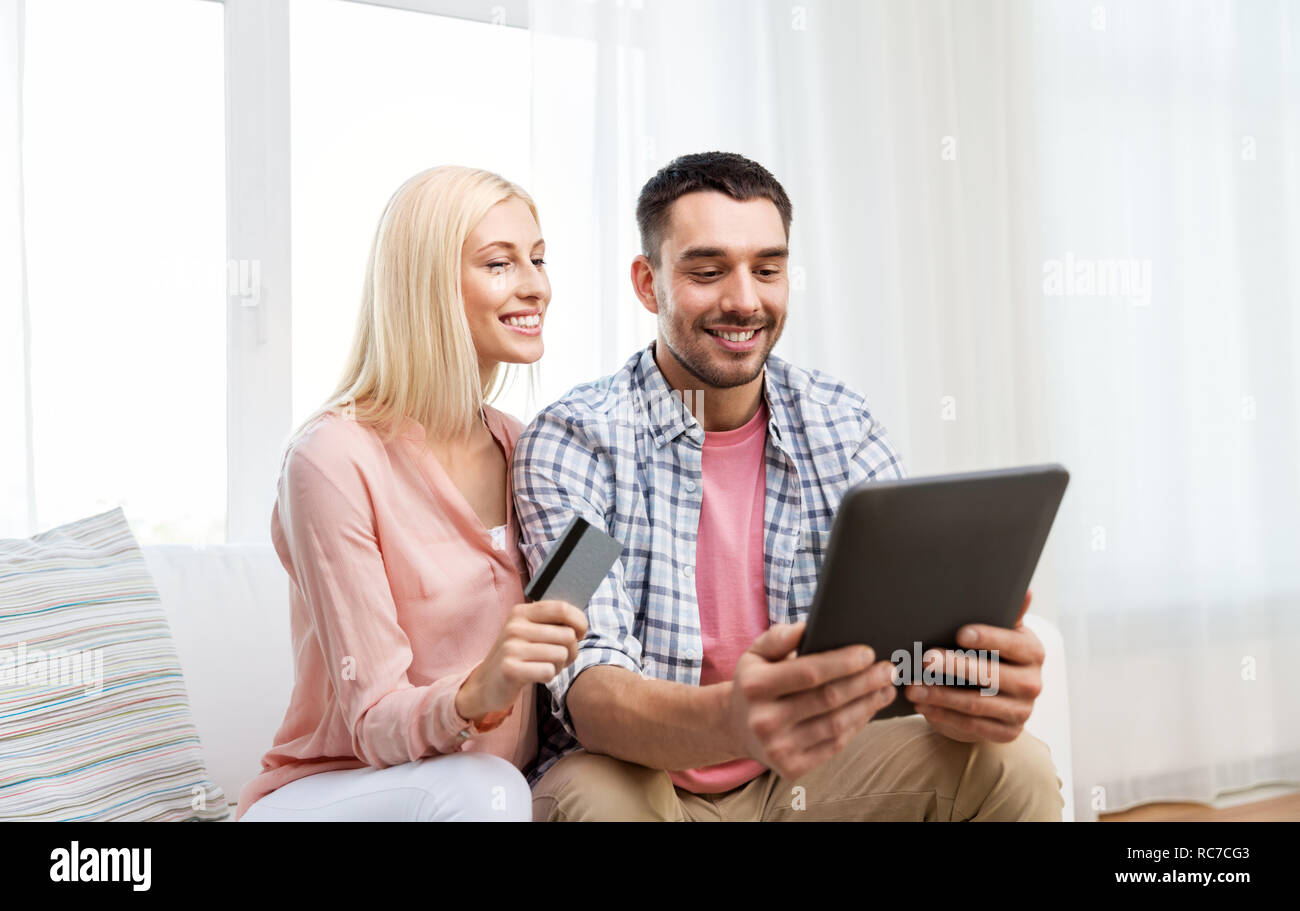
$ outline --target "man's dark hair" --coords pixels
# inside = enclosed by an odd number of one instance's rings
[[[659,266],[660,249],[668,224],[671,205],[679,196],[698,191],[717,191],[739,201],[762,197],[772,201],[780,214],[787,239],[792,218],[792,205],[783,187],[764,166],[735,153],[713,151],[680,156],[663,167],[643,186],[638,201],[636,213],[643,252],[655,267]]]

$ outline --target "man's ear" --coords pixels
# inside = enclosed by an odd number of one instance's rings
[[[639,254],[633,260],[631,266],[631,278],[634,291],[642,304],[650,313],[658,315],[659,310],[658,302],[654,291],[654,269],[649,260],[644,254]]]

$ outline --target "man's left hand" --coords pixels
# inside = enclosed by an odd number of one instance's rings
[[[958,646],[986,653],[997,649],[997,694],[985,695],[974,689],[937,683],[908,685],[903,693],[935,730],[953,740],[964,742],[980,741],[1009,742],[1019,736],[1034,707],[1034,702],[1042,688],[1041,672],[1045,651],[1040,639],[1022,623],[1033,593],[1027,591],[1020,615],[1012,629],[973,623],[959,630]],[[922,660],[930,667],[933,661],[943,660],[943,678],[949,679],[956,674],[960,664],[965,681],[980,680],[977,659],[948,650],[928,650]]]

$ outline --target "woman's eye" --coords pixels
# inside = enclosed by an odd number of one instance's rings
[[[542,258],[535,258],[531,261],[538,267],[545,265],[546,261]]]
[[[497,269],[499,267],[503,268],[510,264],[506,262],[495,262],[487,264],[487,267],[491,270]]]

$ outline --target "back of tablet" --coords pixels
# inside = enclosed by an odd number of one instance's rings
[[[867,482],[850,491],[839,506],[799,654],[864,643],[872,647],[878,659],[890,659],[900,648],[917,660],[927,647],[957,648],[956,631],[970,622],[1011,628],[1019,615],[1027,589],[1068,481],[1068,472],[1058,464],[950,475]],[[915,709],[901,694],[875,718],[911,714]]]

